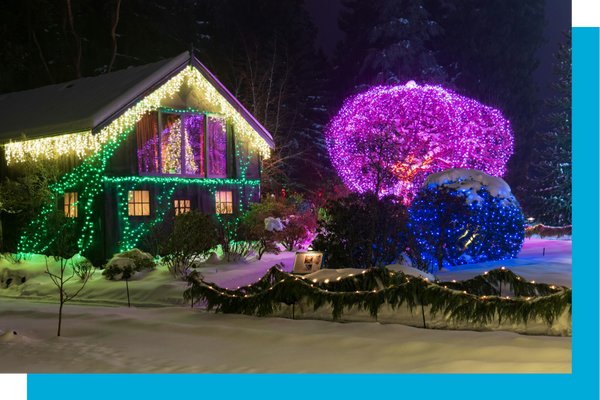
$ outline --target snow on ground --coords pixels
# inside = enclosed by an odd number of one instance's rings
[[[14,331],[23,339],[0,341],[0,372],[56,373],[61,372],[179,372],[364,373],[417,372],[438,373],[571,373],[571,339],[561,337],[527,336],[506,332],[483,332],[426,330],[394,324],[364,323],[333,323],[325,321],[297,320],[207,313],[203,310],[178,307],[146,309],[79,306],[65,306],[62,337],[56,337],[57,305],[20,300],[2,300],[0,304],[0,335]]]
[[[530,281],[571,287],[572,283],[571,275],[572,269],[572,244],[571,240],[540,239],[535,237],[530,239],[525,239],[521,251],[516,259],[497,261],[444,268],[445,269],[432,273],[441,280],[466,280],[490,270],[503,266]]]
[[[521,335],[509,332],[481,332],[422,329],[396,324],[382,324],[375,322],[336,323],[320,320],[298,320],[215,314],[196,308],[183,307],[182,293],[187,284],[173,278],[164,267],[139,273],[130,280],[129,286],[133,307],[128,309],[124,281],[106,281],[98,270],[79,297],[64,307],[63,337],[56,337],[58,305],[56,289],[45,273],[44,257],[35,257],[30,261],[15,265],[0,259],[0,372],[451,372],[546,373],[571,371],[571,338]],[[455,267],[433,272],[440,280],[469,279],[488,270],[504,266],[529,280],[571,287],[571,241],[533,238],[526,240],[518,259]],[[225,287],[234,288],[256,282],[274,263],[283,262],[287,271],[291,271],[295,252],[285,252],[278,256],[265,255],[261,261],[207,264],[197,269],[207,280]],[[353,272],[329,270],[316,273],[328,279]],[[391,269],[409,271],[407,266],[393,265]]]

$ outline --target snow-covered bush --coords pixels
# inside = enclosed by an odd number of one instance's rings
[[[241,224],[237,231],[238,238],[252,243],[254,252],[260,260],[265,253],[279,254],[280,251],[276,244],[275,234],[282,228],[280,219],[292,212],[292,208],[281,199],[271,197],[267,197],[259,203],[253,203],[243,216],[241,220]]]
[[[114,255],[106,265],[102,275],[110,280],[117,279],[127,279],[133,275],[133,273],[148,269],[155,269],[155,264],[151,255],[147,253],[145,253],[138,249],[133,249],[128,251]]]
[[[82,280],[89,279],[94,272],[94,268],[93,263],[86,259],[82,259],[73,263],[73,269],[76,275]]]
[[[418,192],[409,209],[410,219],[409,228],[425,251],[438,260],[438,267],[442,267],[444,262],[456,265],[514,258],[519,252],[524,239],[524,227],[525,221],[519,205],[505,181],[476,170],[451,169],[431,175],[427,178],[423,188]]]

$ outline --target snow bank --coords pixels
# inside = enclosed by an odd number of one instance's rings
[[[449,169],[429,175],[425,180],[424,187],[440,185],[445,185],[449,187],[467,193],[467,204],[476,201],[482,202],[483,200],[477,193],[482,187],[488,190],[493,197],[497,197],[503,199],[504,204],[510,203],[516,205],[518,204],[512,193],[509,185],[501,178],[492,176],[478,170],[468,169]]]
[[[571,241],[543,239],[526,239],[517,259],[448,267],[434,274],[441,280],[466,280],[502,265],[529,280],[571,287]],[[0,303],[18,299],[44,302],[58,303],[58,291],[45,272],[45,256],[35,256],[29,260],[16,264],[11,264],[5,259],[0,259],[0,280],[12,276],[16,277],[8,287],[0,285]],[[190,307],[183,299],[183,291],[188,288],[185,282],[173,279],[166,267],[160,265],[154,270],[146,270],[135,274],[129,281],[132,307]],[[262,260],[247,263],[223,262],[216,264],[202,264],[196,270],[204,276],[206,281],[231,289],[257,282],[275,263],[285,263],[284,271],[291,271],[295,256],[295,252],[284,252],[279,255],[265,254]],[[117,306],[127,306],[126,282],[105,280],[102,276],[101,270],[97,270],[78,297],[69,304],[85,304]],[[413,315],[403,308],[394,312],[382,310],[378,321],[422,327],[422,316],[416,308]],[[544,324],[528,324],[528,329],[503,325],[500,328],[522,333],[549,334],[567,334],[570,321],[565,316],[549,330]],[[360,273],[364,270],[341,269],[337,270],[322,270],[306,276],[320,281]],[[331,315],[324,307],[312,316],[307,308],[303,314],[299,310],[303,306],[296,304],[295,310],[297,318],[313,318],[331,321]],[[415,276],[423,276],[433,281],[433,276],[406,265],[394,264],[386,268]],[[348,310],[343,317],[343,321],[375,321],[367,314]],[[426,308],[426,321],[429,326],[444,329],[471,329],[467,326],[446,326],[443,320],[430,321]],[[0,317],[0,334],[9,329],[20,331],[18,326],[3,325]],[[291,309],[283,304],[279,316],[291,317]],[[81,282],[76,278],[67,284],[67,290],[78,287]],[[47,259],[52,269],[60,264],[51,257]],[[511,295],[505,291],[503,286],[503,295]],[[22,277],[26,277],[25,282],[21,282]],[[169,313],[176,311],[172,308]]]
[[[323,283],[327,280],[330,282],[348,277],[357,276],[367,272],[365,269],[360,269],[347,268],[343,269],[323,269],[310,274],[304,275],[304,278],[312,282]],[[385,267],[396,272],[400,271],[408,275],[426,278],[433,281],[435,276],[406,265],[398,264],[392,264]]]

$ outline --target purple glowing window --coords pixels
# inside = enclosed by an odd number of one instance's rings
[[[182,170],[181,163],[181,116],[177,114],[169,114],[163,113],[161,116],[161,132],[160,136],[161,164],[161,173],[166,174],[181,174]]]
[[[186,139],[185,170],[186,174],[200,175],[204,176],[204,122],[205,118],[204,115],[199,115],[195,116],[188,116],[185,121],[186,129]]]
[[[209,176],[226,176],[226,161],[227,139],[226,120],[218,117],[209,116],[207,123],[207,141],[208,165],[207,167]]]
[[[220,178],[227,176],[227,123],[225,119],[216,116],[196,115],[185,113],[153,112],[144,115],[136,125],[137,139],[138,171],[142,174],[184,175],[202,177],[208,176]]]
[[[159,156],[159,144],[157,128],[157,112],[152,112],[144,115],[136,124],[137,138],[138,168],[140,173],[154,173],[158,172]]]

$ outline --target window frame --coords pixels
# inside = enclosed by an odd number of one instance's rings
[[[63,197],[63,209],[66,218],[78,218],[78,192],[74,191],[75,192],[64,192]],[[67,203],[67,194],[70,200],[73,196],[75,201],[71,203]],[[73,210],[74,210],[74,215],[71,215]]]
[[[220,215],[231,215],[235,214],[233,205],[234,203],[234,194],[233,190],[216,190],[214,195],[215,205],[214,210],[215,214]],[[217,193],[228,192],[231,194],[231,202],[220,202],[222,201],[217,202]],[[223,213],[218,212],[219,208],[218,209],[218,204],[231,204],[231,212],[229,213]]]
[[[161,144],[162,140],[161,134],[163,114],[176,114],[180,116],[183,131],[187,131],[187,117],[194,116],[204,115],[203,125],[204,153],[203,166],[204,174],[191,174],[186,172],[185,151],[185,140],[181,140],[181,147],[180,151],[181,157],[181,173],[177,174],[170,174],[159,172],[140,172],[138,167],[138,176],[166,177],[180,177],[202,179],[208,178],[217,179],[227,179],[232,173],[230,165],[230,137],[229,132],[231,128],[230,122],[223,113],[180,111],[164,108],[160,108],[157,112],[157,129],[156,136],[158,139],[158,165],[160,171],[162,163],[162,148]],[[208,121],[209,117],[216,117],[221,118],[225,121],[226,131],[226,174],[222,175],[209,174],[208,169],[208,154],[209,150],[208,143]]]
[[[137,190],[131,189],[133,190],[128,190],[128,217],[134,217],[136,218],[140,217],[142,218],[151,217],[152,213],[150,190],[146,190],[142,189]],[[135,192],[148,192],[148,202],[146,203],[143,200],[143,194],[141,194],[142,199],[139,203],[135,201]],[[142,204],[142,214],[138,215],[135,214],[135,204]],[[130,199],[130,193],[133,193],[133,206],[134,214],[130,214],[130,206],[132,203]],[[143,205],[148,204],[148,214],[143,214]]]
[[[191,206],[191,200],[187,198],[174,198],[173,201],[173,206],[175,211],[175,215],[183,214],[184,213],[192,211]],[[181,206],[181,202],[184,202],[184,206],[182,208]],[[176,205],[175,201],[179,203],[179,205]],[[183,211],[180,210],[183,208]]]

